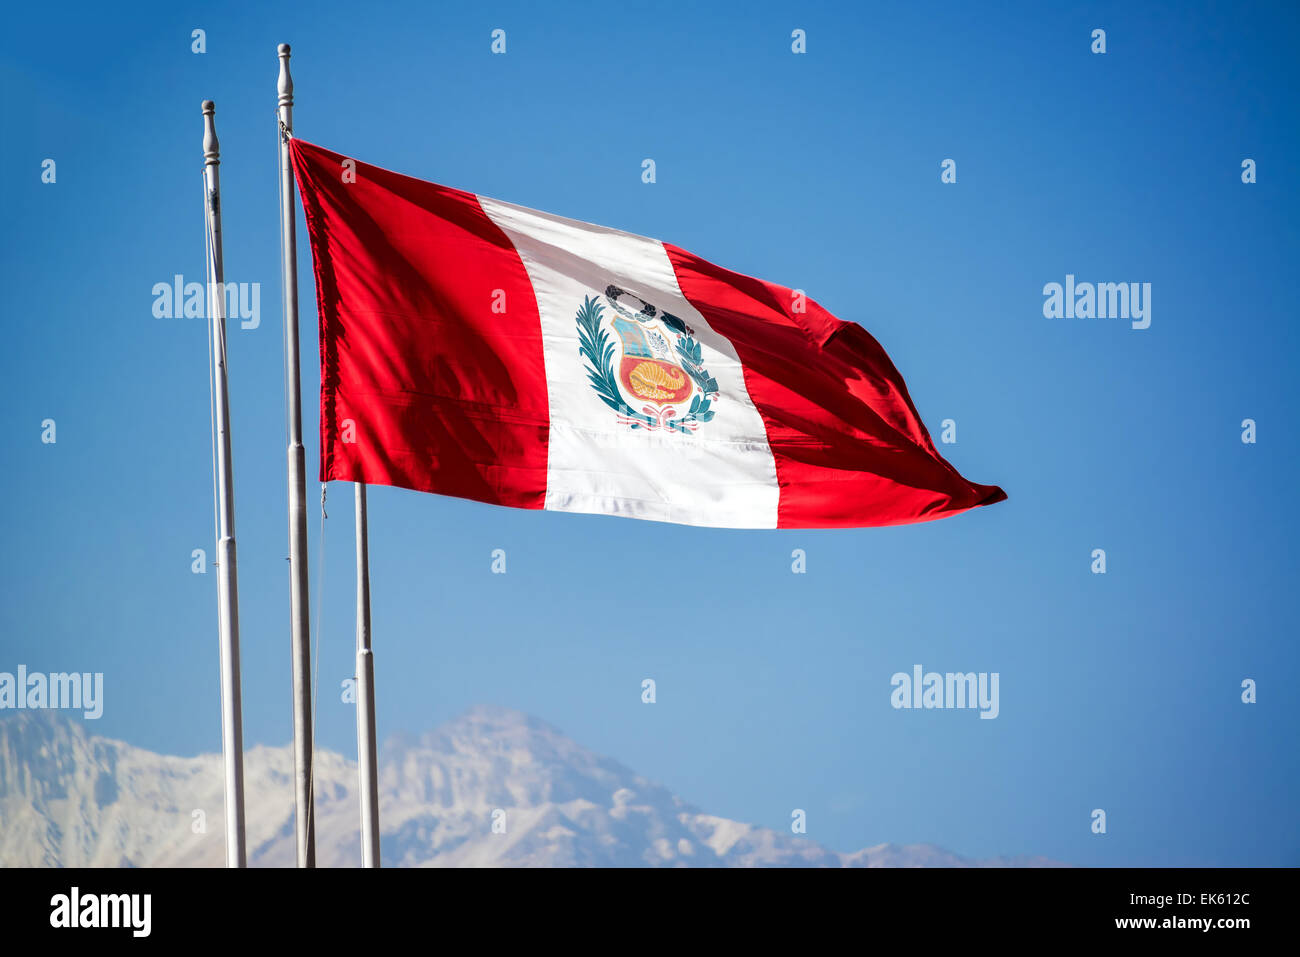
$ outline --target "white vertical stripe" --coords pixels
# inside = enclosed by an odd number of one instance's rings
[[[779,493],[775,466],[763,422],[745,387],[741,364],[730,341],[714,331],[682,294],[666,251],[658,241],[479,197],[483,209],[515,245],[530,278],[540,313],[550,410],[548,481],[545,507],[551,510],[606,514],[702,526],[749,528],[775,528]],[[615,313],[603,296],[611,284],[685,321],[702,347],[702,365],[718,383],[719,397],[713,404],[714,418],[690,433],[632,428],[601,400],[588,378],[588,360],[579,354],[577,315],[585,297],[598,298],[604,307],[603,325],[614,347],[613,366],[618,370],[623,343],[610,324]],[[643,402],[633,400],[632,407],[640,412]]]

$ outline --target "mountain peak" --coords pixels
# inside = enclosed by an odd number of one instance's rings
[[[929,845],[881,845],[850,854],[832,852],[804,838],[703,813],[615,761],[584,748],[545,722],[514,709],[480,705],[421,735],[395,735],[383,749],[380,767],[381,852],[387,866],[899,866],[976,864]],[[12,866],[217,866],[224,856],[222,764],[219,754],[186,758],[160,755],[90,734],[81,723],[56,716],[18,714],[0,718],[0,864]],[[291,866],[295,857],[292,748],[258,746],[244,753],[248,860],[254,865]],[[333,752],[317,749],[314,771],[318,862],[323,866],[355,866],[359,861],[356,764]],[[1027,858],[981,862],[1004,865],[1051,863]]]
[[[515,709],[489,704],[480,704],[471,707],[455,717],[419,734],[399,731],[387,738],[382,749],[381,762],[386,763],[414,749],[450,754],[486,751],[499,752],[535,749],[553,751],[558,742],[571,742],[555,727],[537,718]]]
[[[515,709],[491,704],[480,704],[471,707],[454,718],[435,729],[467,733],[480,733],[517,736],[538,735],[546,737],[563,737],[562,733],[555,727],[535,717]]]

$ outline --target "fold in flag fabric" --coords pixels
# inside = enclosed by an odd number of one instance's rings
[[[512,507],[603,514],[703,526],[746,528],[879,526],[930,520],[1003,500],[1001,488],[970,483],[940,456],[890,358],[867,330],[836,318],[797,291],[728,271],[668,243],[572,220],[404,176],[295,139],[290,149],[309,231],[318,297],[321,362],[321,477],[432,492]]]

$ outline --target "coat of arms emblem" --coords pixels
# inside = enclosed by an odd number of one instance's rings
[[[718,383],[702,365],[702,347],[685,321],[612,284],[601,297],[585,296],[576,318],[579,336],[579,355],[586,358],[588,378],[599,398],[617,414],[619,422],[635,429],[692,432],[715,416],[712,405],[719,397]],[[612,312],[606,317],[606,304]]]

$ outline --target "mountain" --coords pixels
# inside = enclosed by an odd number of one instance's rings
[[[587,750],[542,721],[511,710],[481,706],[421,736],[394,736],[382,750],[380,766],[381,852],[385,866],[1054,866],[1045,858],[964,859],[931,845],[880,845],[844,855],[789,834],[705,814],[618,763]],[[52,712],[13,712],[0,721],[0,864],[7,866],[220,866],[224,860],[221,756],[173,757],[86,733],[85,726]],[[245,753],[246,834],[249,863],[254,866],[294,865],[292,748],[257,746]],[[322,866],[357,866],[359,858],[356,764],[329,750],[316,752],[317,862]],[[505,833],[493,833],[494,812],[504,812]]]

